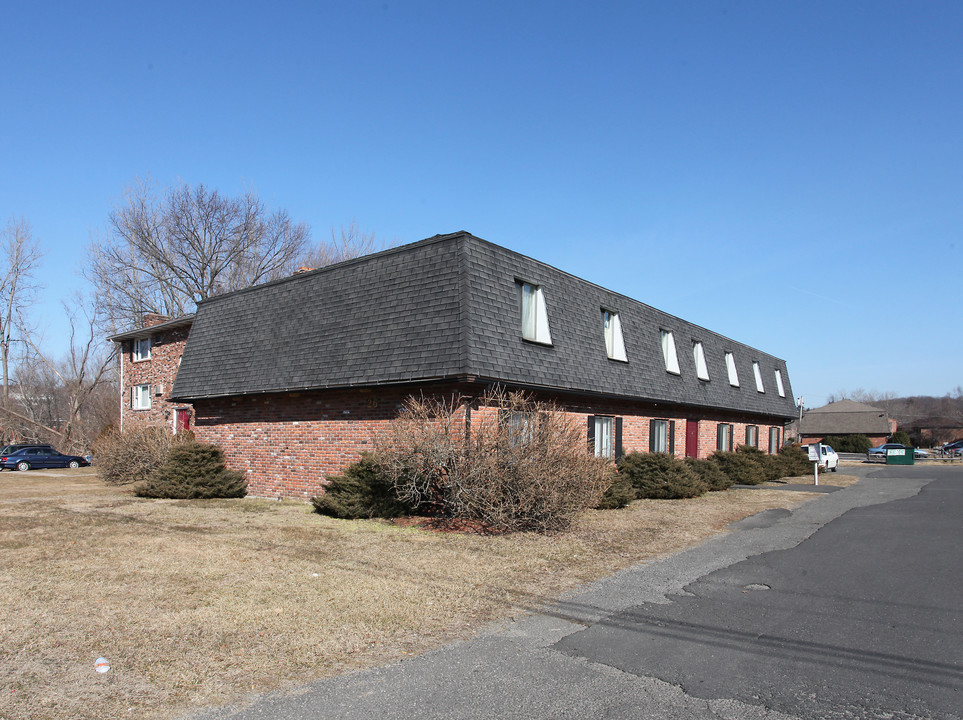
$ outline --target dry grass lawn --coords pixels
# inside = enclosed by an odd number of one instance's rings
[[[589,511],[575,531],[548,536],[521,534],[501,537],[445,533],[375,521],[343,521],[317,516],[306,504],[263,500],[175,501],[143,500],[100,482],[91,471],[0,473],[0,719],[169,718],[195,709],[357,668],[385,663],[467,636],[490,620],[537,607],[568,589],[630,565],[678,551],[724,529],[727,524],[763,509],[794,506],[815,496],[776,489],[734,490],[685,501],[641,501],[622,511]],[[110,672],[96,674],[93,662],[102,655],[110,662]]]

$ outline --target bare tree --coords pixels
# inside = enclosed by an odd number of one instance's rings
[[[41,252],[38,243],[34,240],[29,222],[22,217],[18,219],[10,219],[0,235],[0,250],[5,269],[0,281],[0,302],[2,306],[0,318],[0,365],[2,365],[2,401],[5,406],[9,399],[11,342],[13,343],[12,332],[19,322],[24,310],[31,301],[37,288],[33,274],[41,258]]]
[[[150,181],[138,181],[125,192],[124,202],[109,215],[109,235],[90,245],[90,260],[84,274],[97,290],[99,309],[110,326],[136,324],[147,311],[176,317],[193,311],[198,302],[213,295],[254,285],[290,274],[307,251],[310,232],[306,224],[292,221],[285,210],[269,210],[252,189],[237,197],[230,197],[201,185],[193,186],[183,183],[158,193]]]
[[[304,257],[302,265],[312,268],[318,268],[369,254],[385,248],[384,242],[379,249],[374,232],[365,233],[359,227],[357,221],[353,220],[350,225],[346,227],[342,225],[337,232],[333,226],[331,230],[331,238],[329,242],[321,242],[310,250]]]
[[[28,335],[26,362],[22,363],[18,385],[20,413],[14,416],[31,425],[30,434],[37,436],[44,434],[66,450],[79,452],[87,448],[101,430],[116,419],[118,410],[114,377],[114,350],[102,339],[93,301],[78,299],[72,308],[64,304],[70,323],[70,341],[66,356],[58,360],[49,358]]]

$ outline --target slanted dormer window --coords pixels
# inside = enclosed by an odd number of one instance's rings
[[[693,344],[693,353],[698,379],[707,381],[710,379],[707,366],[703,344],[702,342],[696,341]]]
[[[552,344],[547,314],[547,310],[543,291],[541,287],[527,282],[518,282],[522,328],[522,337],[527,340],[548,345]]]
[[[132,359],[135,362],[149,360],[151,356],[151,338],[147,337],[133,340]]]
[[[681,374],[673,333],[663,329],[661,332],[661,342],[666,371],[673,374],[679,375]]]
[[[740,385],[734,357],[733,353],[729,352],[725,352],[725,359],[730,386],[737,387]]]
[[[786,395],[783,383],[781,371],[779,369],[775,369],[775,378],[777,389],[779,396],[785,398]]]
[[[765,393],[765,389],[764,387],[763,380],[759,363],[754,360],[752,364],[757,391],[760,393]]]
[[[621,323],[619,313],[602,309],[604,336],[607,355],[609,359],[627,362]]]

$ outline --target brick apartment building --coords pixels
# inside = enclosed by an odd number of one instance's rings
[[[440,236],[203,301],[194,317],[165,321],[113,337],[123,344],[123,413],[125,426],[155,421],[193,429],[199,440],[219,444],[233,468],[247,472],[251,495],[307,498],[323,491],[325,478],[359,457],[411,393],[439,394],[460,403],[462,421],[488,411],[479,400],[492,386],[526,390],[539,399],[551,401],[586,426],[586,442],[596,453],[614,458],[631,450],[668,452],[680,457],[702,457],[746,443],[774,453],[782,444],[784,427],[797,413],[784,361],[464,232]],[[150,337],[150,359],[138,347]],[[162,363],[155,374],[147,368],[157,360]]]

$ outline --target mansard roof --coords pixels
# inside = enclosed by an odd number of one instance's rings
[[[748,412],[788,418],[796,415],[785,361],[462,231],[429,239],[203,301],[199,306],[171,397],[184,401],[249,394],[469,378],[513,385]],[[518,287],[521,281],[542,288],[553,344],[539,344],[522,339]],[[602,309],[619,313],[628,363],[607,358],[602,321]],[[677,344],[680,374],[666,372],[659,331],[670,330]],[[710,381],[698,380],[692,348],[694,341],[703,343]],[[724,354],[735,358],[740,387],[729,385]],[[757,392],[752,363],[759,363],[765,392]],[[785,397],[777,393],[776,370],[781,374]]]

